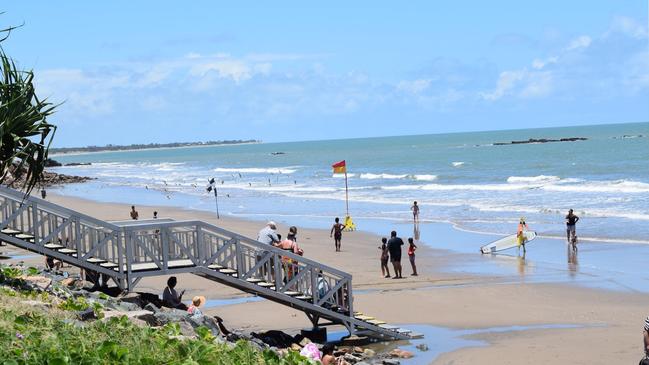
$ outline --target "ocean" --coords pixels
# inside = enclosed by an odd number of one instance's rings
[[[421,207],[421,222],[447,222],[462,230],[501,234],[515,233],[519,218],[524,215],[530,228],[547,237],[565,237],[564,216],[571,207],[580,218],[576,231],[581,239],[649,244],[649,123],[624,124],[373,138],[161,149],[58,155],[51,157],[62,163],[92,163],[84,166],[65,166],[51,169],[56,172],[94,177],[93,182],[57,187],[56,193],[101,201],[183,207],[215,212],[215,197],[206,191],[209,178],[216,178],[220,214],[251,219],[275,219],[294,224],[319,225],[345,215],[345,182],[342,176],[332,174],[331,164],[344,159],[347,163],[350,213],[355,219],[385,222],[387,232],[391,224],[400,224],[411,220],[410,206],[415,199]],[[497,143],[531,139],[558,139],[583,136],[585,141],[498,145]],[[213,140],[219,136],[205,136]]]

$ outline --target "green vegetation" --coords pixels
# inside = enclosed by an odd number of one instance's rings
[[[4,51],[0,44],[0,183],[19,184],[29,193],[41,179],[44,171],[44,163],[47,158],[49,146],[52,140],[56,127],[47,122],[47,117],[53,113],[55,106],[45,100],[39,99],[36,95],[33,82],[34,76],[33,72],[18,69],[13,60]],[[13,28],[0,29],[0,43],[6,39]]]
[[[89,322],[76,321],[76,312],[92,308],[100,319],[102,308],[98,303],[89,303],[84,297],[73,297],[63,300],[51,294],[27,290],[16,290],[11,286],[20,287],[22,276],[32,274],[33,268],[21,268],[0,266],[0,365],[19,364],[159,364],[236,364],[305,365],[314,363],[291,351],[282,356],[270,350],[257,350],[251,343],[241,340],[234,344],[217,337],[206,327],[196,329],[196,337],[183,337],[179,323],[170,323],[161,327],[153,327],[135,324],[125,316]]]

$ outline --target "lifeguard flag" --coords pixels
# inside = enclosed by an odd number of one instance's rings
[[[345,160],[342,160],[332,165],[334,175],[335,174],[347,173],[346,172],[346,164]]]

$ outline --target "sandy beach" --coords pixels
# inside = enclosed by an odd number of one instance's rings
[[[453,269],[466,265],[480,265],[478,254],[452,252],[420,243],[417,258],[419,276],[396,280],[381,278],[378,247],[381,237],[360,231],[346,233],[343,238],[342,251],[336,254],[327,229],[303,229],[299,227],[298,241],[308,257],[353,274],[355,308],[391,323],[413,327],[427,336],[420,341],[388,343],[387,347],[411,347],[416,343],[426,343],[430,349],[427,353],[415,350],[416,357],[403,364],[455,364],[478,363],[521,364],[599,364],[632,363],[641,357],[642,324],[646,314],[647,293],[592,288],[568,282],[520,281],[520,273],[476,274]],[[230,327],[254,331],[274,329],[295,332],[310,325],[303,313],[251,296],[191,274],[179,275],[179,287],[187,290],[186,299],[199,294],[208,298],[207,313],[220,315]],[[157,209],[160,218],[203,220],[254,238],[264,222],[247,221],[226,217],[219,220],[211,213],[166,207],[137,206],[141,218],[148,218]],[[48,200],[105,220],[122,220],[128,217],[129,205],[100,203],[82,199],[51,195]],[[136,290],[161,294],[167,277],[143,279]],[[4,255],[17,256],[13,261],[22,260],[29,264],[42,264],[42,258],[8,247],[3,248]],[[279,233],[285,233],[289,227],[279,221]],[[405,265],[403,274],[410,274],[410,267]]]

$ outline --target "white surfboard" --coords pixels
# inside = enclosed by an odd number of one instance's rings
[[[518,247],[518,241],[517,236],[518,235],[514,234],[500,239],[493,242],[487,245],[481,247],[481,252],[484,254],[489,253],[493,253],[511,248]],[[536,233],[533,231],[525,231],[524,234],[527,239],[525,243],[528,243],[536,238]]]

